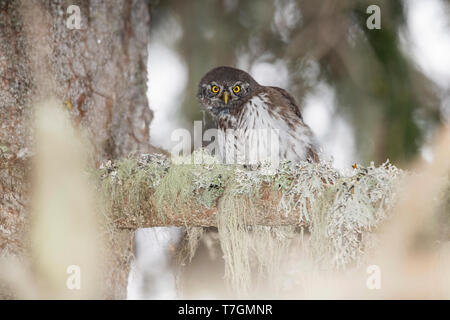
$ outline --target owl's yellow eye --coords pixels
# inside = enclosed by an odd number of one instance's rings
[[[214,85],[213,87],[212,85],[211,91],[214,93],[218,93],[220,90],[218,86]]]
[[[241,89],[239,85],[237,85],[232,88],[234,89],[232,89],[235,94],[239,93]]]

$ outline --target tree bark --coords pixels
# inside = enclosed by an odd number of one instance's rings
[[[35,0],[0,0],[0,253],[22,254],[27,246],[24,242],[29,209],[29,159],[33,151],[33,141],[32,122],[35,103],[51,95],[61,101],[61,108],[67,108],[75,126],[84,128],[94,152],[92,164],[97,165],[106,159],[116,159],[135,151],[152,153],[153,149],[149,143],[149,127],[152,117],[146,98],[147,47],[149,31],[149,5],[146,1],[56,0],[39,1]],[[111,287],[109,298],[124,298],[129,261],[122,261],[120,254],[111,268]],[[70,15],[66,9],[71,5],[79,5],[81,16],[81,29],[68,29],[66,22]],[[119,237],[124,250],[130,250],[132,232],[124,231]]]
[[[151,209],[142,216],[130,215],[125,215],[121,218],[115,219],[116,225],[119,229],[129,229],[134,230],[139,228],[166,227],[174,226],[183,227],[187,226],[192,227],[217,227],[217,214],[218,210],[217,206],[210,208],[203,207],[196,205],[190,206],[186,214],[182,214],[175,212],[169,208],[164,208],[164,217],[157,214],[157,206],[153,205]],[[281,196],[281,192],[277,193],[261,191],[262,197],[259,199],[254,199],[250,202],[249,198],[245,198],[249,204],[248,207],[254,209],[246,218],[247,225],[262,226],[307,226],[307,223],[301,220],[299,210],[294,210],[288,214],[280,211],[277,207]]]

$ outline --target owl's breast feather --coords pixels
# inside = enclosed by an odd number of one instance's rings
[[[302,160],[307,160],[311,149],[314,149],[312,134],[308,126],[304,124],[301,118],[296,115],[288,105],[278,105],[273,103],[267,93],[260,93],[252,98],[237,112],[231,112],[218,118],[218,127],[224,134],[226,130],[233,129],[231,134],[233,139],[219,139],[219,148],[224,153],[228,154],[230,153],[240,155],[246,159],[250,156],[254,158],[254,154],[265,154],[272,153],[276,150],[278,159],[286,159],[296,162]]]

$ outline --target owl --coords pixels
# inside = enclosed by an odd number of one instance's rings
[[[259,85],[247,72],[231,67],[222,66],[212,69],[200,80],[197,97],[203,109],[209,112],[217,125],[217,152],[220,158],[226,163],[234,163],[253,164],[265,161],[276,162],[283,159],[288,160],[292,163],[305,160],[315,162],[319,161],[315,139],[311,130],[305,123],[294,98],[282,88]]]

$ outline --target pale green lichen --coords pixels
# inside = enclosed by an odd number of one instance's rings
[[[309,223],[311,219],[309,211],[312,203],[319,199],[324,191],[331,186],[335,185],[340,175],[336,169],[332,168],[331,164],[327,162],[316,163],[304,162],[298,164],[294,166],[287,162],[282,162],[275,181],[279,185],[279,189],[284,192],[278,209],[288,215],[294,209],[300,211],[300,219]]]
[[[180,164],[172,165],[155,190],[154,196],[158,209],[158,214],[164,218],[165,209],[167,208],[176,213],[186,214],[193,204],[204,207],[208,209],[214,206],[218,198],[223,192],[225,184],[232,172],[232,167],[221,164],[213,157],[202,150],[194,153],[187,157],[179,158],[175,161]]]
[[[139,225],[139,220],[144,218],[144,216],[153,211],[152,198],[152,194],[168,171],[169,162],[163,155],[155,154],[153,155],[143,155],[139,157],[131,156],[114,163],[110,161],[102,165],[99,171],[101,178],[101,190],[104,198],[108,199],[106,208],[113,220],[122,218],[129,216],[136,220]]]

